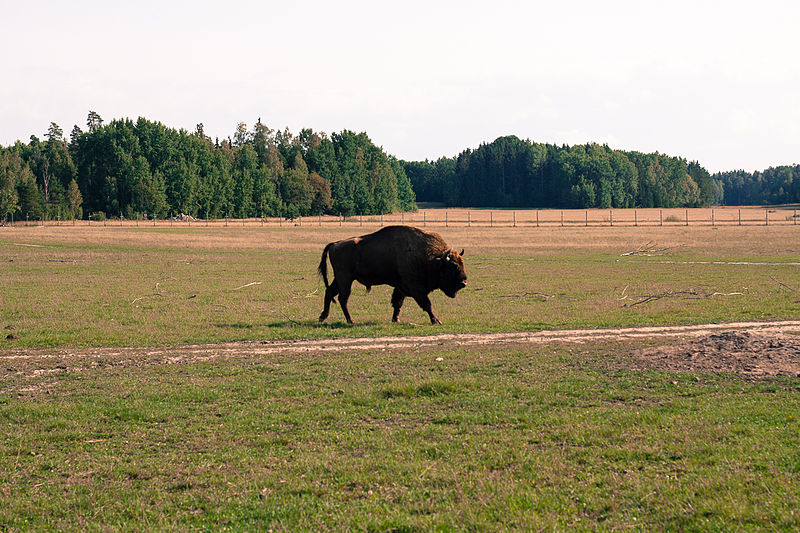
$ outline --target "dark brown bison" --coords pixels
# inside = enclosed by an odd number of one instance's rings
[[[412,297],[429,316],[432,324],[441,323],[432,310],[428,293],[440,288],[447,296],[454,298],[459,290],[465,287],[467,278],[461,253],[454,252],[438,234],[406,226],[389,226],[371,234],[330,243],[324,248],[318,270],[324,281],[326,287],[323,310],[319,318],[320,323],[328,317],[331,303],[337,295],[347,323],[353,323],[347,307],[353,281],[364,284],[369,292],[372,286],[385,284],[394,287],[391,302],[394,309],[392,321],[397,321],[401,307],[406,296]],[[327,261],[329,257],[335,278],[329,285],[327,274]]]

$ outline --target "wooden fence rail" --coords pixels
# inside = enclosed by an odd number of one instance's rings
[[[346,217],[326,215],[287,219],[279,217],[271,217],[240,219],[222,218],[218,219],[201,219],[182,215],[165,219],[133,219],[117,218],[102,220],[47,220],[11,219],[6,222],[6,227],[45,226],[146,227],[288,227],[316,226],[320,227],[365,226],[373,227],[400,224],[422,227],[599,227],[631,226],[644,227],[669,226],[711,226],[798,225],[798,209],[791,207],[759,208],[750,207],[738,208],[659,209],[558,210],[554,209],[530,210],[446,209],[423,209],[415,212],[397,213],[382,215],[357,215]]]

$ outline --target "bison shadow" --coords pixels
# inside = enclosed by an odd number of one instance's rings
[[[266,327],[271,328],[282,328],[305,327],[315,329],[322,329],[331,330],[356,328],[362,326],[375,326],[380,323],[377,321],[364,321],[354,324],[350,324],[344,321],[338,321],[327,323],[321,323],[315,319],[313,320],[305,320],[297,321],[289,320],[277,321],[266,324]]]

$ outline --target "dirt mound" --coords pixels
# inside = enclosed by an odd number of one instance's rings
[[[703,336],[686,343],[648,348],[634,353],[636,361],[643,368],[652,368],[661,370],[683,372],[736,373],[753,377],[779,376],[800,376],[800,336],[781,333],[769,333],[738,331],[724,331]]]

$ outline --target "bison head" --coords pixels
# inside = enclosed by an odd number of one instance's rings
[[[462,257],[464,253],[463,249],[460,254],[451,249],[438,258],[440,269],[439,287],[449,298],[455,298],[457,292],[466,286],[466,282],[467,278]]]

